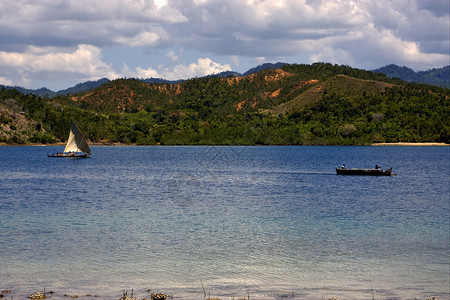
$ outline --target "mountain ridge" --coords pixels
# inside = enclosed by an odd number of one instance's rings
[[[388,77],[382,74],[341,65],[316,63],[309,65],[287,64],[278,69],[267,69],[244,76],[204,77],[191,79],[172,84],[160,83],[147,83],[137,79],[115,79],[83,93],[56,96],[52,98],[21,94],[15,90],[0,89],[0,143],[42,143],[61,142],[66,141],[71,120],[75,120],[80,128],[92,142],[149,145],[365,145],[374,143],[411,142],[450,142],[450,90],[428,85],[419,85]]]
[[[446,88],[450,88],[450,66],[445,66],[441,68],[436,68],[426,71],[422,71],[416,72],[406,66],[400,67],[394,64],[391,64],[371,71],[384,74],[391,78],[398,78],[405,81],[415,83],[420,83],[434,85]],[[111,81],[109,78],[103,78],[102,79],[80,83],[66,89],[60,90],[56,92],[44,87],[37,89],[29,89],[17,86],[10,86],[0,85],[6,89],[15,89],[24,94],[34,94],[41,97],[54,97],[58,95],[65,95],[85,92],[100,86]],[[240,77],[252,74],[268,69],[277,69],[290,64],[288,63],[278,62],[276,63],[265,63],[252,68],[243,73],[232,71],[225,71],[215,74],[211,74],[202,77],[217,77],[221,78],[232,77]],[[161,78],[141,78],[140,80],[146,83],[169,84],[176,84],[186,80],[168,80]]]
[[[373,70],[373,71],[377,73],[382,73],[391,78],[398,78],[407,82],[423,84],[427,84],[434,85],[446,88],[450,88],[450,66],[445,66],[441,68],[435,68],[425,71],[421,71],[417,72],[405,66],[401,67],[394,64],[392,64]]]

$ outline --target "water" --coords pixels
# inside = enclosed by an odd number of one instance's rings
[[[124,289],[141,298],[148,296],[147,289],[172,295],[180,299],[203,299],[205,294],[224,299],[240,298],[250,295],[250,299],[326,299],[333,297],[352,299],[422,299],[433,296],[443,299],[450,298],[450,220],[449,197],[450,147],[209,147],[92,147],[93,155],[88,159],[63,159],[47,158],[46,153],[59,151],[61,147],[0,147],[0,289],[11,289],[13,299],[25,299],[27,295],[43,289],[56,291],[52,299],[64,298],[64,294],[81,296],[91,294],[103,299],[119,299]],[[350,167],[392,166],[396,177],[335,176],[334,167],[343,163]]]

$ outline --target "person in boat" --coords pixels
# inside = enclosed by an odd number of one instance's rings
[[[378,167],[377,163],[375,167],[376,170],[381,169],[379,165]]]
[[[346,167],[344,163],[341,168],[342,169],[346,169]]]

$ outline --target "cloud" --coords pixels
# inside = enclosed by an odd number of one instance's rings
[[[352,62],[355,67],[372,67],[396,62],[393,58],[402,58],[401,62],[415,64],[417,68],[428,68],[431,64],[438,67],[449,63],[449,25],[448,2],[434,0],[440,8],[444,8],[444,13],[438,14],[436,8],[422,0],[413,1],[407,0],[385,1],[285,1],[194,1],[194,7],[187,5],[176,7],[190,20],[186,23],[172,25],[171,36],[176,38],[181,46],[223,55],[257,58],[262,57],[269,61],[274,61],[281,57],[296,57],[311,60],[318,57],[334,59],[336,63]],[[389,46],[390,42],[394,48],[395,56]],[[357,52],[358,48],[364,49],[364,54]],[[370,63],[365,57],[374,59]],[[428,56],[422,63],[417,62]],[[381,40],[369,40],[381,37]],[[358,47],[352,50],[357,42]],[[373,26],[368,29],[367,24]]]
[[[9,85],[13,85],[13,82],[10,80],[2,76],[0,76],[0,85],[5,85],[5,86]]]
[[[132,37],[126,37],[120,36],[116,38],[115,37],[115,42],[119,43],[120,44],[129,46],[133,47],[148,46],[156,46],[159,40],[160,40],[160,36],[157,33],[153,32],[149,32],[143,31]]]
[[[148,45],[145,41],[149,41],[152,46],[158,34],[160,35],[158,27],[165,26],[172,23],[184,22],[188,19],[178,11],[161,1],[157,1],[155,5],[152,1],[127,1],[115,0],[101,1],[79,0],[6,0],[0,2],[0,49],[20,49],[24,49],[23,45],[74,47],[80,44],[88,44],[100,47],[121,44],[128,41],[133,46]],[[159,24],[153,28],[152,24]]]
[[[140,78],[161,78],[157,71],[150,67],[146,69],[140,68],[142,67],[138,67],[137,66],[136,71],[133,75],[133,72],[129,72],[129,73],[131,77]]]
[[[101,49],[91,45],[80,45],[75,49],[62,52],[60,48],[55,48],[49,47],[45,48],[33,46],[29,46],[24,53],[0,51],[0,69],[10,78],[15,81],[23,83],[27,86],[30,80],[45,80],[54,81],[69,76],[76,80],[85,80],[98,79],[102,77],[116,78],[119,76],[109,66],[101,60]]]
[[[166,68],[162,70],[163,77],[169,79],[173,80],[178,79],[186,79],[194,77],[199,77],[211,74],[214,74],[222,72],[231,70],[231,66],[227,64],[223,65],[219,63],[213,61],[209,58],[199,58],[196,63],[192,63],[187,66],[185,65],[177,65],[172,68]]]
[[[213,61],[209,58],[199,58],[196,63],[192,63],[188,65],[180,64],[170,67],[160,67],[160,70],[158,71],[152,68],[144,69],[138,67],[134,77],[141,78],[147,78],[151,77],[158,78],[162,78],[170,80],[187,79],[196,77],[200,77],[212,74],[216,74],[225,71],[231,70],[231,66],[227,64],[223,65],[219,63]]]
[[[170,51],[165,55],[173,62],[177,61],[179,58],[179,57],[177,54],[176,55],[174,51]]]
[[[229,64],[236,68],[252,67],[257,63],[282,61],[304,63],[320,60],[362,68],[375,68],[391,63],[401,64],[421,70],[448,65],[450,57],[450,21],[448,0],[360,0],[226,0],[114,0],[102,1],[80,0],[2,0],[0,4],[0,77],[14,83],[20,82],[35,85],[37,80],[62,81],[61,74],[74,80],[85,78],[138,75],[176,79],[207,75],[229,69]]]
[[[424,9],[429,11],[435,16],[441,17],[449,14],[450,10],[450,5],[449,1],[445,0],[417,0],[417,4],[420,9]]]

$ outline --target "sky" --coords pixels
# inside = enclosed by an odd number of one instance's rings
[[[448,0],[198,0],[0,0],[0,84],[36,89],[46,87],[54,91],[62,90],[83,82],[103,78],[162,78],[172,80],[194,78],[229,70],[242,73],[255,66],[268,62],[282,62],[304,64],[326,62],[371,70],[390,64],[409,67],[418,72],[450,65],[450,5]]]

